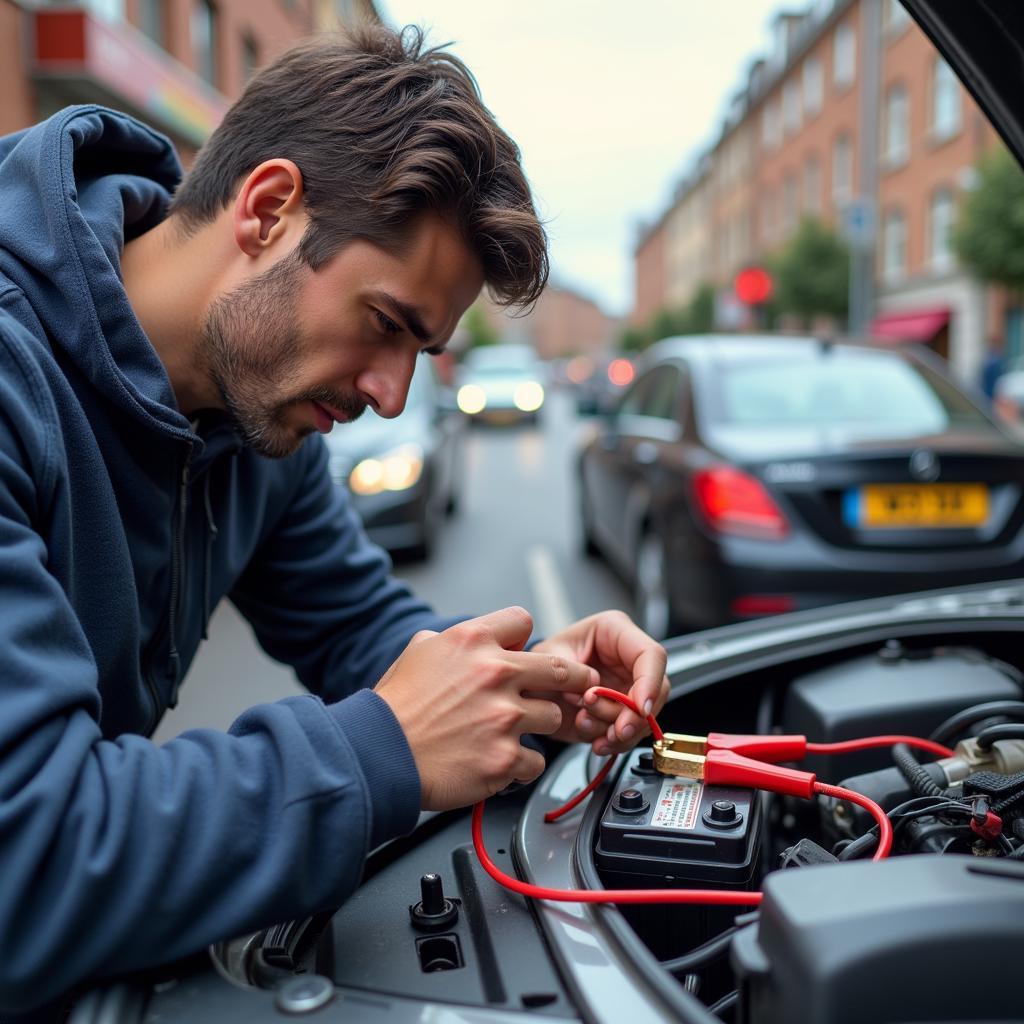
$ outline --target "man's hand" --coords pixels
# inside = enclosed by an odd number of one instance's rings
[[[641,709],[657,715],[668,697],[669,685],[665,672],[667,657],[663,647],[644,633],[621,611],[608,611],[588,617],[534,646],[533,653],[543,652],[592,666],[600,676],[600,685],[628,694]],[[588,694],[581,703],[570,689],[559,693],[537,693],[556,702],[563,709],[563,725],[551,735],[560,740],[591,742],[595,753],[601,755],[618,753],[630,748],[649,731],[646,721],[612,700]]]
[[[420,774],[422,808],[439,811],[469,805],[496,793],[511,783],[533,781],[545,768],[543,756],[519,743],[524,733],[557,734],[563,727],[561,703],[536,696],[541,693],[559,698],[568,694],[578,708],[585,690],[600,683],[599,674],[561,650],[523,652],[533,625],[526,610],[514,606],[454,626],[441,633],[419,632],[374,689],[389,704],[405,734]]]

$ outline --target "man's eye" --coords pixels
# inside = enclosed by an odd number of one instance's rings
[[[375,310],[376,316],[381,326],[386,333],[401,333],[402,329],[400,325],[379,310]]]

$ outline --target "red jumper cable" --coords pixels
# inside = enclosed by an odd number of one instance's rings
[[[801,760],[807,753],[843,753],[903,743],[939,756],[952,756],[953,751],[935,742],[909,736],[885,735],[831,743],[809,743],[805,736],[767,736],[712,733],[705,737],[663,733],[652,714],[645,715],[627,695],[602,687],[595,687],[596,695],[617,701],[645,719],[654,738],[655,764],[664,774],[688,777],[709,784],[740,786],[810,799],[818,794],[855,803],[867,810],[879,825],[879,841],[873,860],[886,859],[892,846],[892,826],[884,810],[871,799],[847,789],[818,782],[814,774],[782,767],[777,762]],[[626,890],[567,890],[548,888],[524,882],[502,871],[490,858],[483,843],[483,801],[473,807],[472,828],[474,848],[483,867],[494,880],[512,891],[529,897],[566,902],[608,903],[678,903],[732,905],[753,905],[761,903],[763,893],[729,890],[670,889]],[[601,784],[616,759],[612,756],[586,788],[561,807],[545,813],[544,820],[551,823],[576,806]]]

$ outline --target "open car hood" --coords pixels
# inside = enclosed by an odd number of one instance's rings
[[[958,75],[1019,162],[1024,166],[1024,107],[1021,102],[1024,91],[1024,5],[1018,0],[902,0],[903,4]]]

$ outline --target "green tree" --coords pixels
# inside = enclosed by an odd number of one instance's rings
[[[664,307],[655,314],[650,323],[648,332],[652,342],[681,334],[690,333],[690,326],[688,312],[688,308],[676,308]]]
[[[498,344],[499,334],[492,325],[483,307],[479,303],[475,303],[466,311],[462,324],[469,338],[469,348]]]
[[[646,348],[650,343],[650,338],[649,333],[646,328],[638,327],[627,327],[621,332],[619,340],[619,346],[623,351],[632,352],[639,352]]]
[[[821,315],[846,318],[848,306],[849,252],[844,242],[832,231],[815,218],[805,217],[796,232],[772,262],[776,283],[773,306],[777,313],[792,313],[807,319]]]
[[[619,345],[625,351],[642,351],[655,342],[670,337],[690,334],[711,332],[714,328],[715,291],[711,284],[701,283],[688,304],[681,307],[662,307],[641,327],[628,327],[620,334]]]
[[[977,185],[965,199],[953,237],[954,249],[960,262],[982,279],[1003,284],[1016,289],[1024,288],[1024,173],[1009,152],[1000,147],[979,162]]]
[[[707,333],[714,330],[715,302],[715,289],[710,283],[701,283],[687,307],[688,331],[683,333]]]

